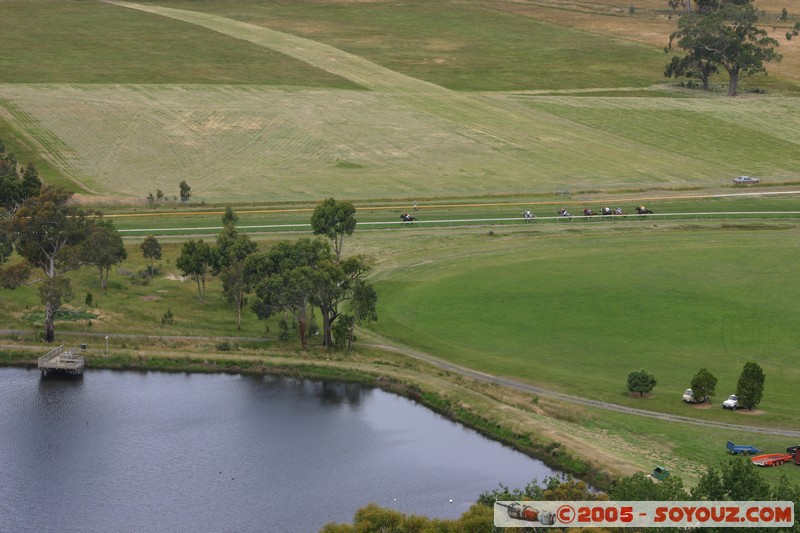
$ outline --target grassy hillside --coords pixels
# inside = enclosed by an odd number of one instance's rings
[[[509,4],[458,2],[452,4],[316,2],[162,2],[157,6],[4,0],[9,29],[0,39],[7,52],[0,61],[4,72],[16,73],[0,82],[0,131],[11,149],[42,163],[44,177],[103,199],[126,198],[141,201],[159,188],[169,194],[185,179],[192,187],[194,201],[313,201],[328,196],[356,199],[544,193],[557,189],[619,189],[710,187],[741,173],[757,174],[773,183],[798,181],[797,115],[795,98],[745,97],[736,100],[663,89],[661,47],[623,39],[510,10]],[[627,19],[632,35],[646,27],[638,17]],[[536,91],[566,91],[574,96],[542,96]],[[596,96],[600,94],[630,95],[626,99]]]
[[[3,10],[4,30],[0,39],[4,52],[0,58],[0,71],[5,72],[1,83],[68,84],[140,84],[157,83],[291,85],[355,88],[353,84],[271,50],[168,18],[155,16],[97,1],[3,0],[0,4]]]

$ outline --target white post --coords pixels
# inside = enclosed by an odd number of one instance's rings
[[[107,336],[105,337],[106,343],[106,355],[108,355],[109,351],[109,346],[108,341],[109,343],[109,337]]]

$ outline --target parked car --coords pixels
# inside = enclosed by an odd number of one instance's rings
[[[752,184],[759,183],[760,180],[754,177],[744,175],[734,178],[733,180],[735,184]]]
[[[733,394],[728,397],[728,399],[722,402],[722,408],[730,409],[734,410],[739,407],[737,395]]]
[[[684,402],[693,404],[700,403],[706,403],[709,399],[708,397],[702,398],[695,395],[692,389],[686,389],[683,394],[682,399]]]

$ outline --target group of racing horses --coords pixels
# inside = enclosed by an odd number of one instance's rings
[[[610,216],[625,215],[624,211],[618,207],[612,210],[610,207],[603,207],[600,212],[596,212],[591,209],[587,208],[583,210],[583,215],[586,217],[591,217],[596,215],[603,216]],[[653,214],[653,211],[647,208],[643,204],[635,208],[636,213],[640,215]],[[529,210],[522,211],[522,217],[527,221],[534,221],[535,215]],[[418,219],[408,213],[402,213],[401,218],[403,222],[412,222]],[[563,208],[557,211],[557,216],[571,218],[573,215],[566,209]]]
[[[583,215],[586,217],[590,217],[598,215],[601,216],[610,216],[625,215],[624,211],[618,207],[612,210],[610,207],[603,207],[598,213],[588,207],[583,210]],[[647,208],[643,204],[635,208],[636,213],[640,215],[653,214],[653,211]],[[566,209],[563,208],[556,212],[559,217],[572,217],[572,214]],[[534,215],[529,211],[523,211],[523,218],[528,219],[532,219]]]

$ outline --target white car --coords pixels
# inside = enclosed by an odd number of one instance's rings
[[[728,399],[722,402],[722,407],[726,409],[730,409],[734,410],[739,407],[737,395],[733,394],[728,397]]]
[[[692,389],[686,389],[683,394],[682,399],[683,402],[692,404],[703,403],[707,403],[710,398],[708,397],[703,398],[696,396]]]
[[[733,179],[734,184],[752,184],[759,183],[760,180],[756,178],[750,176],[742,175],[744,176],[739,176]]]

